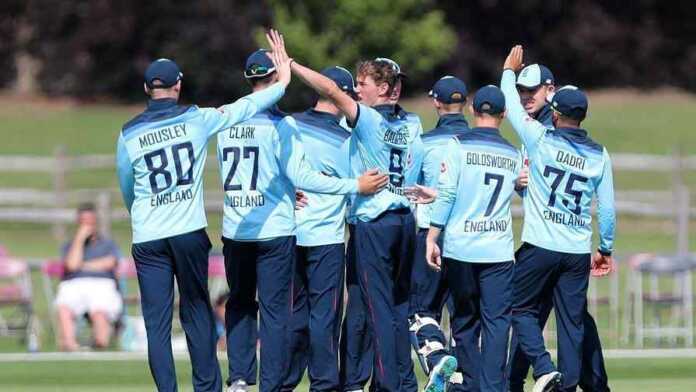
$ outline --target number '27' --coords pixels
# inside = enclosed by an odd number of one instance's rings
[[[256,190],[258,174],[258,170],[259,146],[246,146],[244,147],[228,147],[223,149],[222,156],[223,161],[228,161],[230,154],[232,155],[232,162],[224,184],[224,191],[238,191],[242,190],[242,184],[232,184],[240,162],[241,158],[247,159],[251,158],[253,153],[253,167],[249,190]]]

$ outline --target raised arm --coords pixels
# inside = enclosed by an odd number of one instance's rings
[[[505,97],[507,116],[513,128],[520,138],[522,142],[528,150],[533,150],[536,144],[546,131],[546,127],[542,124],[529,116],[522,105],[519,94],[516,87],[516,76],[515,72],[522,68],[523,51],[522,46],[518,45],[513,47],[504,64],[500,87]]]
[[[217,111],[208,109],[208,121],[207,128],[210,136],[222,130],[253,117],[256,113],[261,112],[267,109],[278,102],[284,94],[286,88],[290,82],[291,76],[290,64],[292,61],[285,52],[271,52],[269,55],[274,64],[276,72],[278,76],[278,81],[269,87],[260,91],[244,96],[233,103],[223,106]]]
[[[134,190],[135,179],[134,176],[133,167],[126,148],[123,136],[120,133],[117,145],[117,152],[116,156],[117,164],[117,171],[121,193],[126,207],[129,212],[129,214],[135,197]]]
[[[332,80],[309,68],[299,64],[293,60],[291,62],[291,70],[297,76],[307,85],[319,94],[330,101],[344,113],[349,124],[354,124],[359,114],[357,103],[347,94],[339,89]],[[277,30],[270,30],[266,37],[273,52],[278,52],[283,57],[287,57],[283,36]]]
[[[208,111],[208,123],[207,128],[209,137],[220,131],[231,127],[252,117],[257,113],[264,111],[276,103],[281,99],[285,92],[286,85],[279,81],[267,88],[242,97],[233,103],[222,106],[220,109],[203,109]]]

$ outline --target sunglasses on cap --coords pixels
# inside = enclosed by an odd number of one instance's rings
[[[388,58],[385,58],[379,57],[374,59],[375,63],[376,62],[386,63],[390,65],[393,70],[397,75],[402,73],[399,65],[394,61]]]
[[[275,67],[269,67],[259,64],[252,64],[251,66],[244,71],[245,76],[248,77],[265,76],[269,74],[274,71],[275,71]]]

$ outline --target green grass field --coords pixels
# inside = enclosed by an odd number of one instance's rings
[[[53,392],[114,391],[124,392],[151,391],[154,387],[146,362],[142,361],[64,361],[62,362],[41,362],[1,363],[0,368],[0,390],[16,392],[40,392],[49,391]],[[611,359],[607,361],[611,389],[615,392],[633,392],[637,391],[664,392],[691,392],[696,390],[696,359]],[[191,391],[190,363],[183,361],[177,361],[177,374],[179,389],[183,391]],[[306,381],[296,389],[303,392],[309,389]],[[424,378],[419,374],[421,388],[425,383]],[[223,367],[223,377],[227,372]]]

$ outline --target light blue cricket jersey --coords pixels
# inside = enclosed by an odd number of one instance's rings
[[[422,161],[422,143],[419,138],[423,130],[418,117],[404,111],[397,105],[381,105],[373,108],[358,103],[358,115],[353,127],[349,148],[351,176],[357,177],[369,169],[377,169],[381,172],[389,175],[389,182],[386,188],[373,195],[356,195],[351,197],[348,221],[354,224],[357,220],[366,221],[373,220],[385,211],[412,207],[403,189],[416,183]]]
[[[444,230],[443,256],[461,261],[472,262],[505,262],[514,260],[514,245],[510,205],[516,180],[522,165],[522,159],[518,150],[500,135],[499,130],[494,128],[474,128],[467,132],[459,135],[448,143],[445,159],[438,181],[438,197],[433,206],[430,225]]]
[[[280,84],[276,84],[266,90],[248,95],[227,106],[223,112],[213,108],[199,108],[195,106],[179,106],[174,99],[150,100],[145,111],[124,125],[117,144],[117,171],[124,202],[130,213],[133,232],[133,244],[165,238],[194,231],[207,226],[203,197],[203,171],[207,155],[207,143],[210,136],[224,129],[247,119],[277,102],[284,94],[285,88]]]
[[[522,141],[529,155],[530,177],[525,196],[524,206],[525,214],[522,241],[550,250],[567,253],[582,254],[591,252],[592,226],[591,203],[595,194],[598,201],[598,221],[600,233],[600,251],[612,252],[615,227],[614,190],[610,157],[606,149],[588,137],[584,129],[550,129],[528,116],[521,104],[515,85],[515,73],[507,69],[502,75],[501,88],[505,95],[509,120]]]
[[[306,153],[307,160],[312,168],[327,176],[340,177],[347,177],[349,171],[347,142],[352,134],[340,124],[341,117],[325,112],[310,109],[304,112],[293,115],[297,125],[302,143]],[[335,195],[305,192],[308,202],[307,206],[296,212],[297,232],[297,244],[301,246],[317,246],[344,243],[345,239],[345,218],[347,206],[347,197],[343,195]]]
[[[243,241],[265,240],[296,234],[295,211],[295,189],[331,194],[349,194],[358,192],[358,184],[356,179],[346,178],[342,179],[326,176],[311,168],[303,147],[295,119],[282,113],[276,108],[272,108],[232,127],[218,134],[218,157],[225,196],[223,223],[223,236],[229,239]]]
[[[447,150],[447,146],[452,138],[469,131],[469,126],[467,121],[462,114],[445,114],[439,118],[437,125],[433,130],[423,134],[421,138],[424,146],[424,155],[421,173],[418,180],[418,184],[431,188],[436,188],[441,170]],[[422,229],[428,229],[430,225],[430,216],[432,208],[432,204],[422,204],[417,206],[416,215],[418,227]]]

